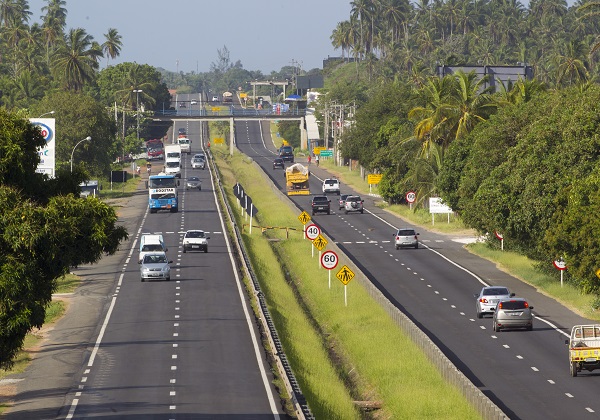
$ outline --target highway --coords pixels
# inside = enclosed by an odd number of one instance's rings
[[[131,233],[136,239],[125,261],[95,345],[81,370],[73,397],[65,407],[66,419],[135,417],[147,419],[222,418],[279,418],[281,411],[278,395],[271,384],[272,378],[245,294],[233,262],[229,243],[224,234],[226,230],[218,210],[210,170],[191,169],[189,158],[200,149],[200,122],[193,122],[185,127],[192,142],[192,155],[184,155],[181,186],[179,190],[180,208],[178,213],[159,211],[156,215],[144,210],[139,230]],[[160,233],[165,237],[169,259],[173,261],[171,281],[140,281],[136,245],[141,233]],[[210,236],[208,253],[182,252],[181,243],[184,232],[189,229],[204,229]],[[184,178],[197,174],[202,180],[202,191],[184,189]]]
[[[365,213],[345,214],[337,208],[337,196],[329,196],[332,200],[332,215],[321,214],[314,216],[312,221],[340,246],[374,284],[400,309],[422,328],[460,370],[512,419],[538,419],[597,418],[600,413],[600,401],[597,393],[600,388],[600,373],[584,373],[575,379],[569,375],[568,350],[564,342],[572,325],[592,322],[579,316],[522,282],[497,269],[494,265],[467,252],[462,243],[447,235],[441,235],[420,229],[421,248],[394,250],[393,235],[397,227],[414,227],[375,206],[373,197],[365,197]],[[533,331],[513,331],[493,332],[491,318],[476,319],[474,295],[485,285],[506,285],[518,296],[528,298],[536,316]],[[273,170],[272,163],[275,153],[267,123],[244,121],[236,123],[236,144],[241,151],[254,159],[281,189],[285,191],[281,169]],[[312,164],[311,169],[311,191],[321,194],[321,182],[329,174]],[[300,209],[309,210],[311,197],[301,196],[292,199]],[[342,184],[341,193],[353,192]]]

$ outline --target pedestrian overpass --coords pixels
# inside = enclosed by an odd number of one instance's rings
[[[301,148],[304,149],[308,148],[308,137],[306,125],[306,109],[289,109],[283,112],[276,107],[269,109],[260,109],[238,108],[231,106],[205,106],[198,109],[191,109],[183,108],[153,111],[152,121],[198,121],[202,122],[219,121],[230,121],[230,149],[233,153],[233,146],[235,142],[235,128],[234,124],[236,121],[267,120],[277,121],[284,120],[298,120],[301,134]]]

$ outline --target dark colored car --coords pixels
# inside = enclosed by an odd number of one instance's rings
[[[282,168],[280,169],[285,169],[285,164],[283,159],[281,158],[275,158],[273,162],[273,169]]]
[[[292,146],[287,145],[280,147],[279,153],[279,157],[283,159],[285,161],[294,162],[294,157],[293,150]]]
[[[331,210],[331,200],[326,196],[314,196],[311,203],[312,211],[312,216],[319,212],[324,213],[330,214]]]
[[[179,128],[178,130],[178,134],[181,135],[186,135],[187,133],[186,134],[186,129],[184,128]]]

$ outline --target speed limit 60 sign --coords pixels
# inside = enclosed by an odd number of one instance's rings
[[[321,256],[321,265],[326,269],[331,270],[335,268],[338,264],[339,259],[338,258],[337,254],[333,251],[329,250],[330,251],[325,251]]]
[[[407,202],[411,204],[415,202],[416,200],[416,193],[412,191],[408,191],[410,192],[407,192],[406,197]]]
[[[320,228],[316,225],[315,224],[311,224],[306,227],[305,232],[306,238],[312,241],[313,240],[317,238],[320,234],[321,232]]]

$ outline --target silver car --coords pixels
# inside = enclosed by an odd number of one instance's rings
[[[473,295],[476,299],[476,310],[477,318],[482,318],[486,314],[493,314],[497,304],[501,300],[508,299],[516,295],[510,292],[508,288],[501,286],[489,286],[487,287],[483,287],[479,293]]]
[[[533,328],[533,316],[532,312],[533,306],[530,306],[526,299],[520,298],[512,298],[510,299],[503,299],[498,302],[493,318],[493,330],[499,332],[504,329],[520,328],[524,328],[530,332]]]
[[[397,250],[402,247],[410,247],[418,249],[419,245],[418,236],[420,235],[414,229],[404,228],[405,229],[400,229],[394,234],[395,240],[395,249]]]
[[[191,167],[194,169],[202,169],[204,170],[206,165],[205,160],[201,158],[193,158],[191,162]]]
[[[201,190],[201,181],[199,177],[192,176],[194,177],[189,177],[186,181],[186,189],[196,189]]]
[[[141,262],[140,273],[141,281],[156,279],[163,279],[170,282],[170,265],[172,262],[167,259],[166,253],[162,252],[158,252],[156,253],[150,253],[146,254]]]
[[[344,206],[345,214],[347,214],[350,212],[358,212],[363,213],[364,211],[363,205],[364,203],[360,196],[353,196],[351,195],[346,198]]]

